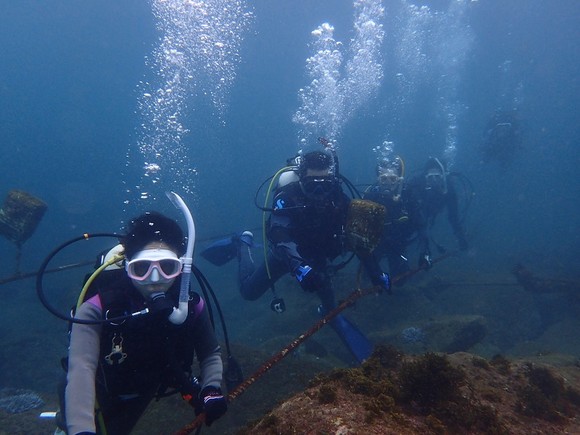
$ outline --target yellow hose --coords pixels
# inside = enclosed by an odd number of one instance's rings
[[[85,296],[90,286],[100,273],[109,266],[115,263],[119,262],[124,259],[124,254],[117,254],[107,261],[94,271],[86,282],[82,289],[77,302],[76,309],[78,310],[84,301]],[[97,399],[95,397],[95,411],[97,415],[97,419],[100,430],[101,435],[107,435],[107,430],[104,421],[102,413]]]
[[[267,247],[266,230],[266,222],[267,218],[265,209],[269,207],[268,206],[270,199],[270,195],[273,189],[274,184],[277,183],[279,178],[282,173],[294,170],[294,167],[290,166],[286,166],[277,171],[270,182],[266,195],[264,206],[262,228],[263,235],[264,259],[268,277],[271,281],[271,273],[269,268]]]

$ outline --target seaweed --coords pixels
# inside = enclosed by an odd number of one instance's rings
[[[473,356],[472,361],[473,366],[487,370],[491,369],[490,368],[490,365],[487,360],[481,357],[475,356]]]
[[[502,355],[498,354],[493,356],[490,363],[500,374],[509,375],[511,372],[511,364],[507,358]]]
[[[400,371],[401,399],[406,403],[415,402],[423,407],[431,408],[440,402],[453,400],[460,395],[460,387],[465,379],[465,375],[463,371],[452,366],[446,357],[432,353],[428,353],[413,362],[404,363]]]
[[[572,416],[574,413],[572,409],[577,403],[575,397],[575,390],[565,387],[563,381],[555,377],[550,370],[544,367],[536,367],[531,364],[527,364],[525,374],[529,383],[518,390],[518,402],[516,406],[516,410],[524,415],[537,417],[545,420],[558,422],[563,420],[565,416]]]
[[[378,396],[369,398],[368,400],[364,401],[363,405],[366,411],[368,411],[365,417],[365,423],[371,423],[376,418],[380,417],[389,412],[393,411],[395,407],[395,402],[394,398],[385,394],[379,394]]]
[[[329,385],[322,385],[319,390],[318,393],[318,401],[322,404],[326,404],[335,403],[337,399],[337,397],[336,390]]]

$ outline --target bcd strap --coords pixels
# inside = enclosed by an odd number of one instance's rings
[[[358,253],[369,253],[373,251],[379,243],[382,235],[387,209],[382,205],[369,200],[359,199],[353,199],[350,203],[347,214],[346,235],[351,248]]]

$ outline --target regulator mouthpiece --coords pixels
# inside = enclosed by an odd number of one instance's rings
[[[174,308],[172,301],[168,298],[164,292],[157,292],[159,293],[154,293],[151,297],[149,305],[150,307],[150,313],[159,315],[163,314],[167,316],[171,314]]]

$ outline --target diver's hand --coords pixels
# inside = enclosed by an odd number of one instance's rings
[[[430,253],[426,252],[420,256],[418,264],[419,268],[427,270],[431,268],[433,263]]]
[[[207,426],[211,426],[212,423],[226,413],[227,409],[227,401],[219,388],[208,386],[203,389],[200,394],[200,397],[203,401],[203,410],[205,413],[205,422]]]
[[[385,273],[382,273],[378,278],[374,280],[373,284],[381,289],[381,292],[385,291],[389,294],[392,294],[391,287],[391,280],[389,274]]]
[[[323,288],[324,284],[324,277],[318,273],[314,270],[308,264],[304,264],[294,269],[294,275],[301,286],[305,291],[311,292],[315,292]]]

